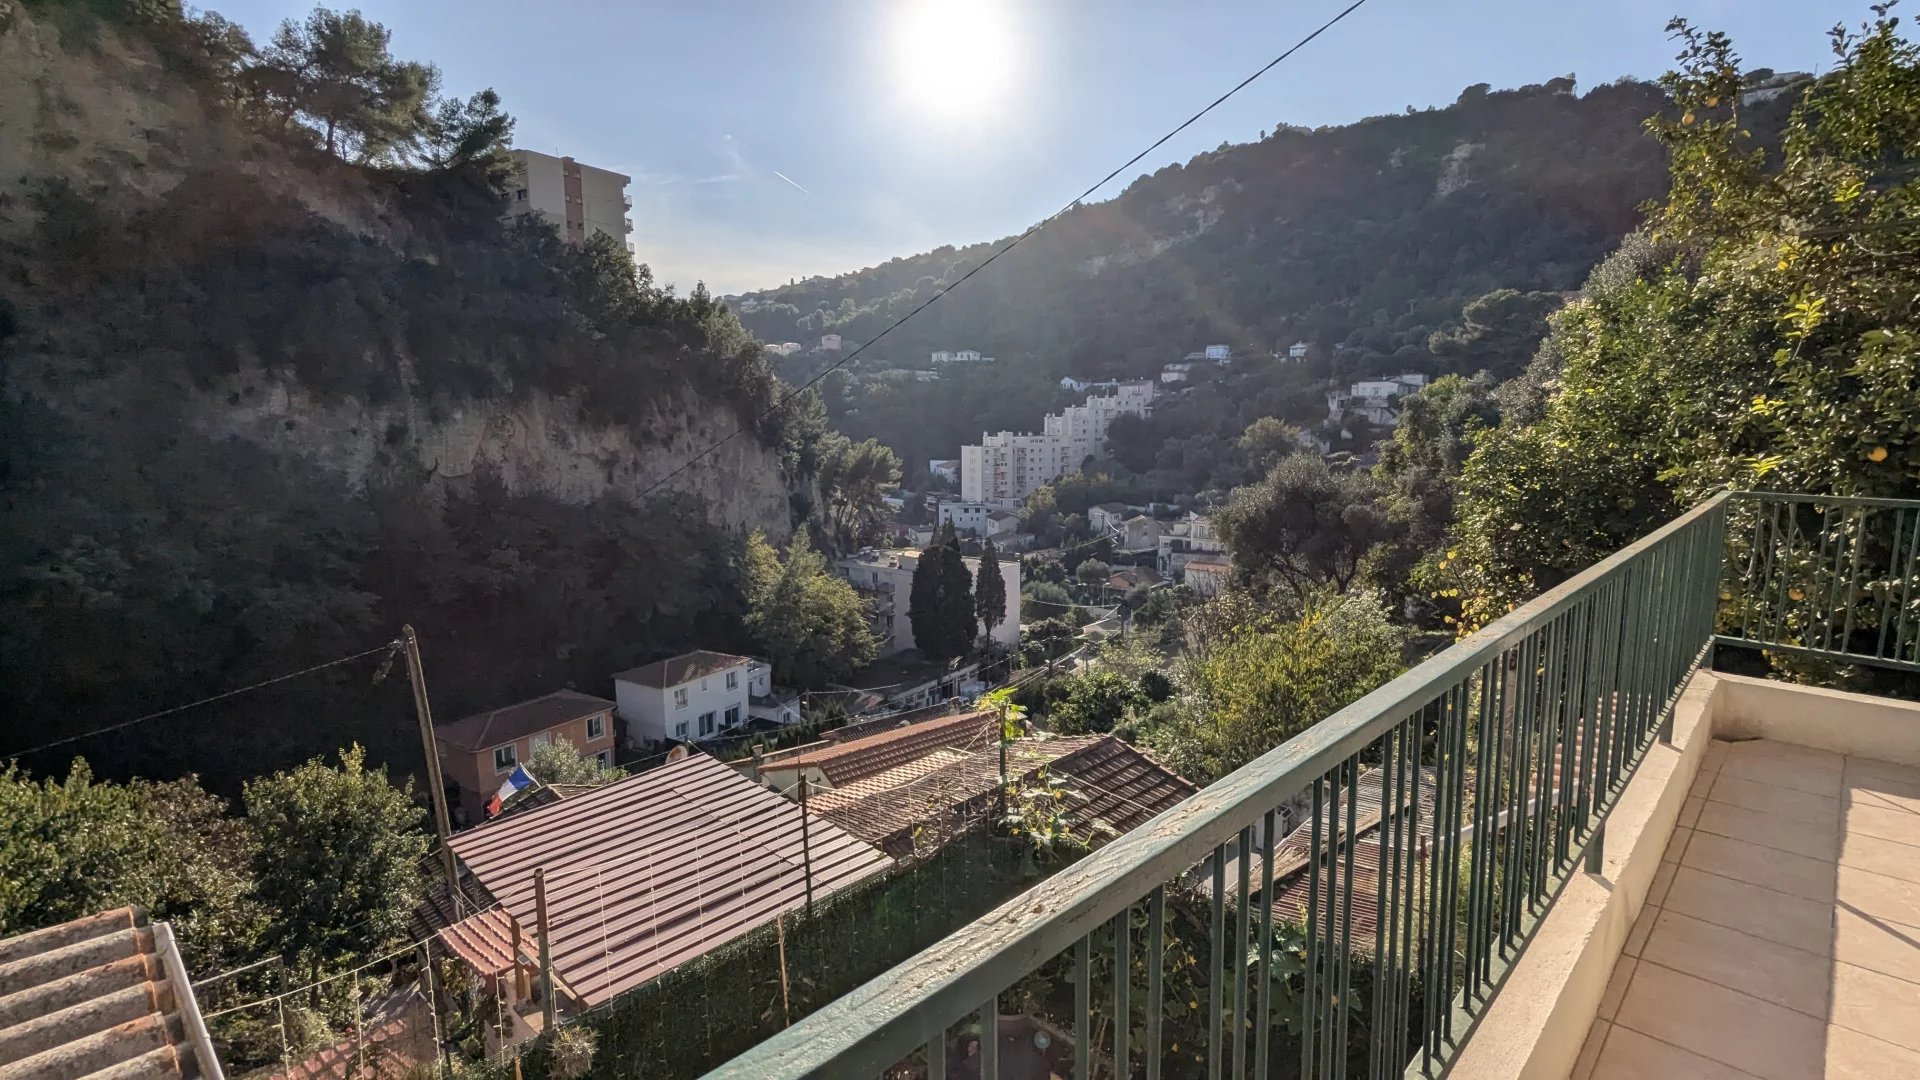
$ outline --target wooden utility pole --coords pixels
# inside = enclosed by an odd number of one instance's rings
[[[551,965],[550,930],[549,926],[544,868],[536,868],[533,875],[535,895],[537,930],[539,938],[540,985],[542,997],[543,1031],[552,1031],[556,1024],[556,1007]]]
[[[810,916],[812,912],[813,900],[813,885],[811,875],[810,840],[810,817],[807,807],[810,783],[803,770],[800,782],[800,807],[802,832],[803,866],[806,912]]]
[[[443,870],[456,914],[461,911],[462,896],[454,856],[450,846],[450,822],[436,741],[433,730],[430,706],[416,634],[411,624],[402,627],[401,635],[426,762],[430,799],[433,807]]]

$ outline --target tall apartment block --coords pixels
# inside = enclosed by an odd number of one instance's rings
[[[961,447],[961,492],[963,500],[1010,507],[1060,475],[1078,472],[1084,460],[1101,452],[1111,420],[1122,414],[1145,415],[1151,408],[1156,386],[1150,381],[1122,383],[1112,394],[1087,397],[1086,402],[1046,416],[1040,434],[984,433],[980,444]]]
[[[627,216],[632,204],[626,192],[629,176],[582,164],[570,157],[557,157],[529,150],[517,149],[509,151],[515,167],[509,186],[509,208],[512,213],[538,213],[556,226],[566,241],[581,244],[596,230],[624,242],[631,253],[635,246],[627,239],[634,226]]]

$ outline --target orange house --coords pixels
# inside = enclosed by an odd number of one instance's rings
[[[615,702],[570,690],[561,690],[536,699],[470,716],[452,723],[436,726],[436,740],[445,780],[459,790],[459,807],[468,825],[485,821],[485,806],[516,766],[527,763],[536,748],[557,738],[568,741],[583,754],[611,766],[614,762],[615,735],[613,716]]]

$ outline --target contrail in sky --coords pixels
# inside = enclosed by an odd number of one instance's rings
[[[810,196],[810,191],[800,185],[789,177],[777,170],[771,170],[773,174],[803,193]]]

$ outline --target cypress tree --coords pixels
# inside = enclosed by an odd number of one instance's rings
[[[985,637],[990,639],[995,627],[1006,620],[1007,597],[1004,579],[1001,574],[998,553],[992,539],[988,537],[982,549],[974,590],[974,608]]]

